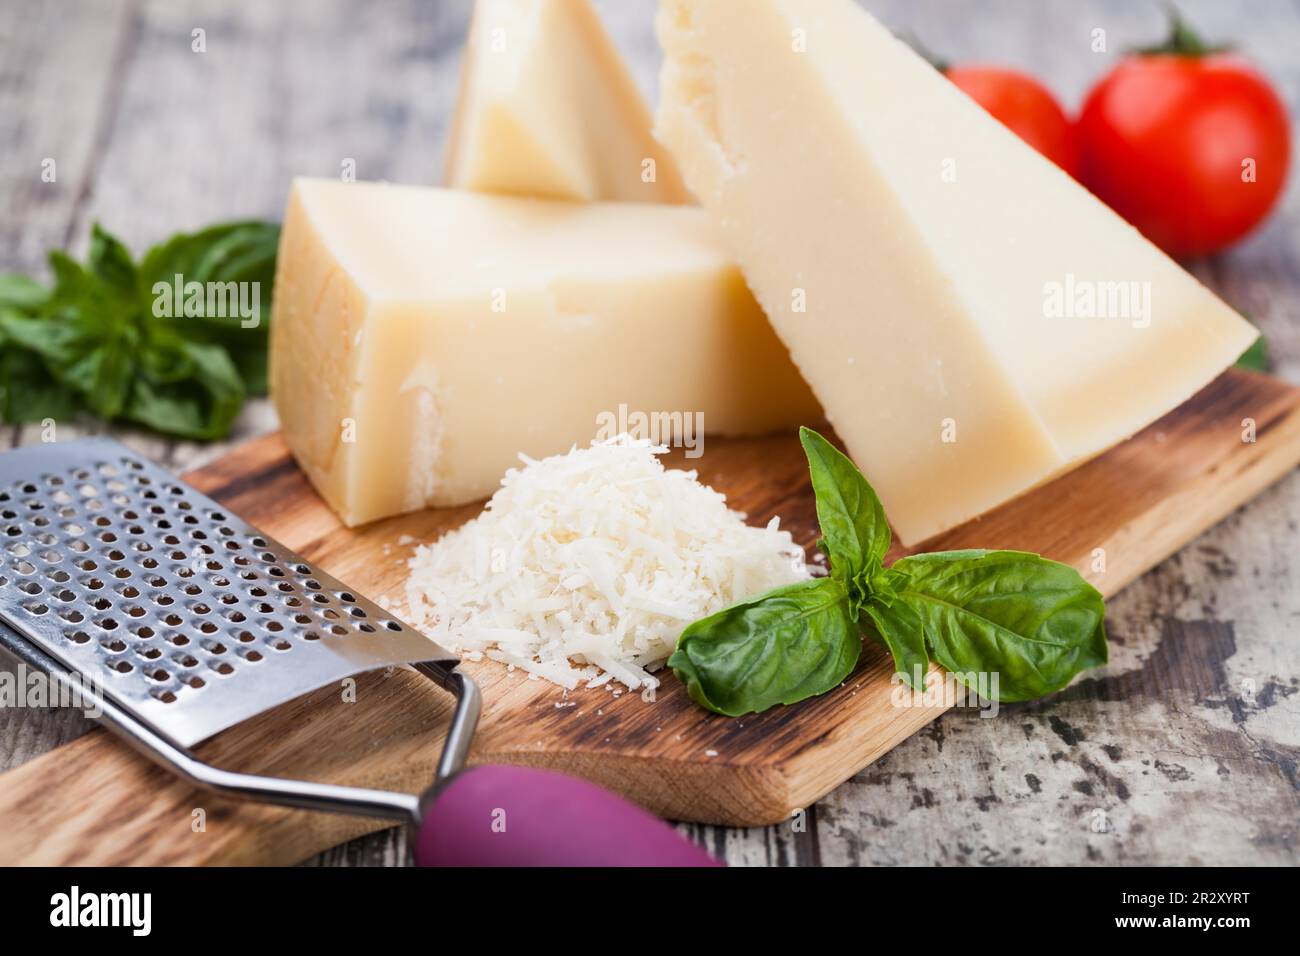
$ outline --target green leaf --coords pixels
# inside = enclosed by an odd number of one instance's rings
[[[227,435],[249,391],[266,391],[267,328],[280,227],[260,222],[233,222],[173,238],[152,248],[138,269],[124,244],[95,224],[85,266],[56,250],[49,257],[54,279],[50,289],[22,276],[0,276],[0,414],[9,422],[65,417],[84,407],[105,420],[127,419],[167,435],[210,440]],[[258,291],[258,322],[248,328],[245,314],[170,317],[156,312],[155,279],[171,285],[178,273],[186,283],[248,283]],[[254,304],[244,294],[250,286],[229,285],[237,306]]]
[[[9,423],[24,423],[41,421],[47,418],[65,419],[75,414],[81,407],[76,395],[60,385],[51,374],[41,356],[23,346],[6,333],[8,323],[24,317],[13,310],[0,306],[0,418]]]
[[[140,338],[137,304],[124,284],[130,267],[121,262],[122,251],[116,241],[99,230],[92,243],[92,268],[85,268],[61,252],[51,252],[50,261],[55,277],[54,286],[38,317],[8,324],[9,335],[40,355],[55,378],[69,388],[79,392],[89,409],[104,420],[119,416],[127,400],[134,371],[134,353]]]
[[[101,336],[77,318],[21,317],[11,313],[0,319],[8,341],[32,353],[64,388],[78,395],[100,417],[111,417],[119,412],[124,403],[131,376],[131,368],[122,343],[117,338]]]
[[[1103,597],[1072,568],[1026,552],[969,550],[916,555],[898,560],[892,568],[907,575],[907,582],[898,592],[898,599],[910,606],[921,619],[932,656],[967,686],[978,689],[967,674],[998,674],[997,699],[1008,702],[1036,698],[1064,688],[1078,672],[1107,662]]]
[[[269,358],[266,348],[228,348],[227,350],[244,386],[246,393],[250,395],[263,395],[267,393],[269,380]]]
[[[43,310],[48,313],[80,305],[83,301],[107,296],[109,291],[101,280],[64,252],[56,250],[49,252],[48,261],[54,276],[53,284]]]
[[[172,282],[176,274],[182,275],[186,281],[250,281],[273,278],[280,229],[277,224],[258,221],[236,221],[216,225],[195,233],[179,234],[149,249],[140,266],[142,281],[148,289],[157,281]]]
[[[825,542],[833,576],[849,584],[851,598],[857,607],[866,599],[865,586],[881,565],[891,543],[891,532],[881,504],[873,489],[850,459],[814,430],[804,427],[800,431],[800,439],[808,459],[821,533]]]
[[[781,587],[761,597],[731,606],[686,628],[668,662],[697,704],[728,717],[760,712],[778,704],[791,704],[823,693],[839,684],[851,673],[862,649],[858,628],[851,612],[845,584],[834,578],[820,578]]]
[[[926,649],[924,624],[916,610],[904,600],[894,599],[887,605],[879,601],[871,601],[862,610],[874,627],[875,634],[891,653],[897,671],[908,685],[918,690],[925,690],[924,682],[930,661]]]
[[[161,433],[194,440],[216,440],[228,434],[245,400],[243,383],[228,354],[219,346],[189,341],[178,335],[169,334],[150,343],[141,356],[140,373],[134,382],[129,403],[123,416]]]
[[[95,223],[93,227],[87,266],[93,275],[128,302],[134,302],[137,292],[137,274],[135,265],[127,248],[118,240]]]
[[[86,383],[85,396],[88,407],[98,416],[110,420],[121,414],[126,404],[135,374],[130,335],[124,335],[108,339],[90,349],[76,361],[61,370],[64,377]]]
[[[1271,359],[1267,339],[1261,334],[1255,341],[1241,356],[1234,365],[1239,368],[1263,372],[1267,372],[1271,365]]]
[[[29,314],[38,311],[49,297],[49,290],[41,283],[24,275],[10,274],[0,276],[0,310],[9,309]]]
[[[217,225],[197,233],[177,235],[149,250],[140,266],[140,285],[151,302],[158,282],[172,288],[180,275],[182,283],[249,283],[244,289],[256,289],[258,312],[256,324],[240,315],[213,315],[178,317],[175,321],[183,334],[195,341],[219,344],[226,348],[239,371],[249,394],[264,394],[267,386],[267,344],[280,228],[276,224],[254,221],[241,221]]]
[[[43,358],[47,356],[60,360],[70,360],[76,353],[76,330],[65,324],[49,321],[41,317],[34,317],[9,310],[0,311],[0,341],[4,342],[7,348],[23,348]]]
[[[44,368],[39,361],[29,361],[29,357],[13,351],[0,356],[0,413],[7,422],[18,424],[41,422],[47,419],[66,421],[76,415],[81,408],[79,398],[62,387]]]

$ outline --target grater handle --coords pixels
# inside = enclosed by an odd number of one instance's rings
[[[630,866],[713,867],[721,864],[664,822],[608,791],[575,777],[528,767],[484,765],[462,771],[437,788],[428,798],[416,840],[415,861],[420,866]]]

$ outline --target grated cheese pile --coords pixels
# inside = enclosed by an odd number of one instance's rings
[[[665,469],[656,456],[667,450],[650,442],[623,436],[538,461],[520,455],[525,467],[510,469],[482,515],[430,546],[420,546],[410,560],[407,599],[412,622],[441,645],[476,660],[486,656],[573,689],[581,682],[597,687],[615,679],[630,689],[658,686],[650,672],[669,656],[686,625],[742,599],[810,576],[802,551],[775,518],[764,528],[746,526],[743,515],[726,508],[725,497],[697,481],[695,472]]]

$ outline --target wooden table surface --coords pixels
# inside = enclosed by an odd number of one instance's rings
[[[800,823],[751,830],[685,829],[733,865],[886,864],[1297,864],[1300,821],[1300,479],[1294,474],[1137,582],[1109,605],[1113,663],[1048,701],[1002,707],[997,719],[981,719],[975,710],[954,710],[815,805]],[[349,159],[362,179],[435,184],[450,116],[470,0],[244,0],[48,0],[0,6],[0,268],[45,276],[44,254],[52,246],[83,253],[91,223],[99,220],[136,250],[173,232],[240,215],[279,218],[292,175],[334,176]],[[1045,78],[1072,110],[1121,50],[1164,37],[1160,5],[1119,0],[870,0],[865,4],[894,29],[913,31],[942,56],[1014,64]],[[1257,323],[1270,339],[1276,373],[1300,384],[1300,179],[1293,168],[1285,201],[1266,227],[1226,255],[1194,265],[1196,273]],[[1181,0],[1179,7],[1210,37],[1232,39],[1274,79],[1294,116],[1300,114],[1300,1]],[[0,710],[0,770],[83,734],[91,726],[71,711]],[[653,0],[596,0],[648,96],[653,97],[658,53],[652,30]],[[211,460],[236,442],[275,428],[275,416],[264,400],[250,404],[229,443],[201,445],[110,429],[130,444],[177,471]],[[394,864],[405,856],[400,835],[393,830],[336,849],[311,862],[322,865]],[[38,429],[6,426],[0,446],[34,443]],[[60,424],[60,437],[108,429]],[[1090,49],[1097,28],[1106,30],[1107,53]],[[41,181],[45,159],[55,159],[56,182]],[[191,50],[195,29],[205,30],[206,52]]]

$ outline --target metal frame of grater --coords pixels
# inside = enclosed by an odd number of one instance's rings
[[[457,667],[459,659],[204,495],[112,440],[97,438],[25,448],[0,455],[0,647],[79,695],[90,678],[100,721],[143,755],[197,786],[230,796],[307,809],[398,820],[418,827],[431,790],[424,796],[227,771],[200,760],[189,748],[257,714],[335,681],[384,666],[408,664],[457,698],[436,771],[434,787],[463,769],[482,705],[477,685]]]

